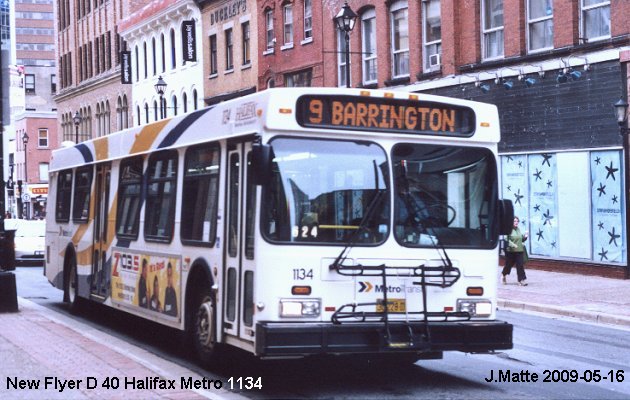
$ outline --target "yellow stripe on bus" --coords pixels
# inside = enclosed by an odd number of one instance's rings
[[[96,161],[101,161],[106,159],[109,157],[108,146],[108,139],[107,137],[104,137],[93,140],[95,151]]]
[[[140,132],[136,134],[136,139],[132,146],[129,153],[134,154],[142,152],[149,150],[157,137],[169,120],[164,120],[162,121],[156,122],[146,126]]]

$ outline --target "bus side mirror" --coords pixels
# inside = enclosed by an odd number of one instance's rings
[[[509,235],[512,231],[513,227],[514,213],[514,209],[513,204],[511,200],[499,200],[499,235]]]
[[[272,146],[260,143],[254,143],[252,146],[251,175],[250,179],[254,185],[266,185],[271,181],[272,173],[272,162],[273,158],[272,153]]]

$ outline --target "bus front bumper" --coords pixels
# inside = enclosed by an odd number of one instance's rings
[[[384,323],[353,323],[336,325],[331,323],[290,323],[259,322],[256,328],[256,354],[261,357],[277,357],[302,356],[320,354],[369,353],[413,352],[417,353],[428,352],[457,351],[468,352],[488,352],[511,349],[513,345],[512,338],[513,326],[503,321],[432,322],[427,323],[420,322],[389,322],[389,334]]]

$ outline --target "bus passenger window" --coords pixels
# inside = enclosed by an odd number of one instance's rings
[[[57,183],[57,193],[56,202],[55,217],[57,222],[68,222],[70,215],[71,198],[72,190],[72,171],[70,170],[59,172]]]
[[[92,166],[82,168],[77,170],[76,177],[72,217],[74,222],[84,223],[88,221],[90,204],[90,195],[92,179]]]
[[[218,145],[205,145],[188,148],[185,158],[184,178],[182,196],[181,225],[181,240],[190,244],[196,244],[213,245],[216,238],[217,208],[218,204],[219,164],[220,153]]]
[[[137,156],[129,159],[123,160],[120,166],[119,189],[119,195],[117,208],[116,231],[118,237],[124,237],[136,240],[138,236],[139,217],[141,206],[141,189],[143,169],[143,160],[141,156]]]
[[[176,193],[177,164],[178,156],[177,151],[162,151],[164,152],[155,153],[150,157],[147,170],[147,188],[144,232],[146,240],[161,241],[168,241],[172,240]]]

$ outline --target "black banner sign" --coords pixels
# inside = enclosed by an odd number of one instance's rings
[[[182,41],[183,57],[184,61],[197,61],[196,52],[196,42],[195,21],[193,20],[182,21]]]
[[[130,84],[132,83],[131,52],[129,51],[123,51],[120,53],[121,57],[121,84]]]

